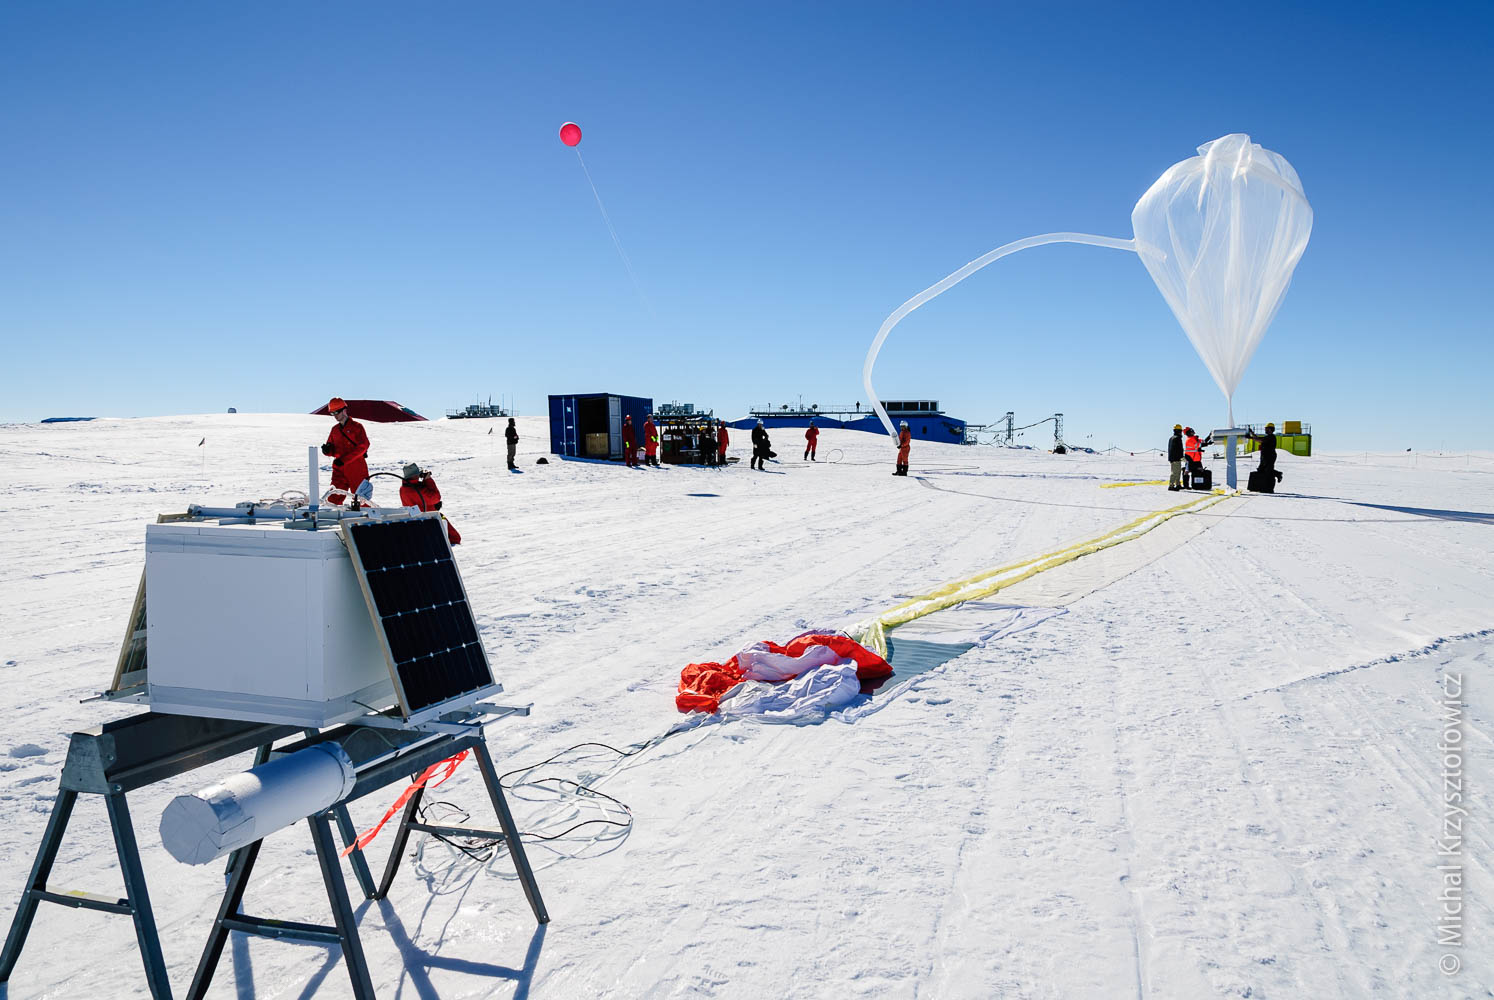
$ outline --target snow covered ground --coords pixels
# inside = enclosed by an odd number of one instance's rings
[[[530,851],[553,922],[538,932],[506,861],[482,865],[428,842],[383,903],[355,903],[380,997],[1317,997],[1494,995],[1494,819],[1486,796],[1494,770],[1494,456],[1352,455],[1281,459],[1289,495],[1236,498],[1015,586],[988,601],[1062,610],[872,697],[879,710],[805,726],[703,725],[616,764],[604,752],[569,769],[632,807],[631,833],[596,825]],[[915,443],[911,479],[894,479],[888,440],[856,432],[824,431],[818,464],[801,463],[799,432],[776,432],[780,461],[763,474],[746,469],[745,432],[733,432],[734,468],[633,470],[600,463],[534,462],[549,446],[544,420],[520,417],[520,475],[504,470],[500,421],[369,426],[376,470],[416,459],[433,469],[464,542],[457,554],[507,700],[534,703],[532,716],[493,725],[489,741],[500,770],[537,762],[582,741],[636,745],[671,728],[680,667],[817,626],[844,627],[940,584],[1093,536],[1184,498],[1156,486],[1101,489],[1102,483],[1166,477],[1157,457],[1066,455]],[[84,699],[108,684],[143,559],[144,524],[191,502],[230,503],[304,488],[304,448],[326,436],[327,418],[243,414],[1,427],[0,683],[12,702],[0,743],[0,920],[8,926],[51,805],[69,732],[131,711]],[[146,996],[129,919],[44,905],[7,997]],[[222,890],[221,868],[180,866],[162,850],[155,823],[170,797],[249,764],[238,760],[136,793],[131,802],[172,981],[184,993]],[[292,998],[349,994],[337,949],[254,940],[233,943],[211,995]],[[247,901],[250,912],[323,923],[328,917],[304,825],[269,839]],[[102,806],[84,797],[52,886],[117,894],[119,883]],[[1443,682],[1460,675],[1468,810],[1460,856],[1443,858]],[[1463,865],[1462,947],[1437,945],[1443,863]],[[484,813],[474,770],[467,765],[433,796]],[[948,627],[989,624],[1011,612],[994,607],[945,612]],[[552,805],[516,800],[521,827],[550,830]],[[398,791],[356,803],[358,825],[374,821]],[[909,626],[907,634],[938,638],[939,615]]]

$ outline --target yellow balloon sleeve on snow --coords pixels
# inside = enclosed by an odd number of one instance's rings
[[[884,658],[888,655],[886,632],[900,625],[968,601],[981,599],[1045,571],[1136,538],[1182,513],[1197,513],[1235,495],[1221,491],[1173,507],[1149,513],[1094,538],[1078,542],[1059,550],[986,571],[966,579],[949,583],[897,605],[877,617],[853,626],[849,633],[854,639]]]

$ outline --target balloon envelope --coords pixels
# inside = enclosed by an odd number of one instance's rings
[[[573,147],[578,145],[581,140],[581,129],[575,122],[566,122],[560,127],[559,134],[561,140],[565,145]]]
[[[1310,235],[1313,215],[1296,172],[1285,158],[1252,142],[1246,134],[1230,134],[1198,147],[1198,155],[1174,165],[1155,182],[1133,208],[1132,223],[1140,257],[1195,348],[1226,397],[1231,398],[1249,362],[1280,305]]]

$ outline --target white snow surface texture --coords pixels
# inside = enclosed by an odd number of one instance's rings
[[[1490,733],[1494,694],[1494,457],[1354,454],[1280,459],[1288,494],[1231,500],[907,629],[919,638],[996,636],[940,667],[794,725],[757,726],[723,716],[618,762],[601,755],[569,772],[632,807],[632,831],[594,825],[529,848],[553,923],[538,931],[506,857],[482,865],[418,835],[387,901],[365,903],[348,880],[379,997],[1489,997],[1494,978]],[[545,420],[520,417],[519,474],[506,472],[499,420],[368,426],[375,471],[417,460],[432,469],[464,543],[456,552],[506,701],[533,702],[533,715],[492,725],[488,740],[500,772],[538,762],[583,741],[638,745],[682,721],[672,701],[681,667],[812,628],[844,627],[941,584],[1071,544],[1187,498],[1154,485],[1101,490],[1101,483],[1166,477],[1157,455],[1086,456],[914,442],[911,478],[892,478],[893,448],[884,436],[824,430],[817,464],[798,462],[798,430],[773,431],[782,459],[765,472],[748,470],[746,433],[734,431],[729,470],[534,461],[549,448]],[[0,679],[11,703],[0,742],[0,919],[8,928],[52,804],[69,733],[135,710],[84,699],[108,684],[142,565],[144,529],[156,514],[304,490],[306,446],[326,437],[326,417],[238,414],[1,427]],[[146,997],[129,918],[43,904],[5,997]],[[135,792],[129,799],[174,990],[184,995],[224,886],[220,868],[178,865],[161,847],[156,822],[170,798],[250,766],[248,755]],[[235,936],[210,991],[213,997],[347,997],[339,949]],[[1439,946],[1445,676],[1464,678],[1463,947]],[[331,919],[304,823],[268,838],[245,904],[256,915],[325,923]],[[50,883],[54,889],[122,893],[107,822],[97,796],[83,796]],[[491,824],[474,766],[466,764],[433,795]],[[555,832],[554,804],[515,792],[520,827]],[[395,785],[352,806],[359,828],[372,824],[400,791]],[[369,848],[377,875],[393,828]],[[394,500],[393,480],[377,479],[377,499]]]

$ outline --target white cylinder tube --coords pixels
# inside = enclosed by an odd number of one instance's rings
[[[177,796],[163,812],[159,829],[164,847],[180,862],[197,865],[206,864],[332,805],[350,793],[356,781],[355,767],[342,747],[333,741],[312,746],[224,779],[193,794]]]
[[[320,493],[319,484],[319,468],[318,447],[314,446],[308,446],[308,491],[307,496],[310,508],[314,512],[318,510]]]

